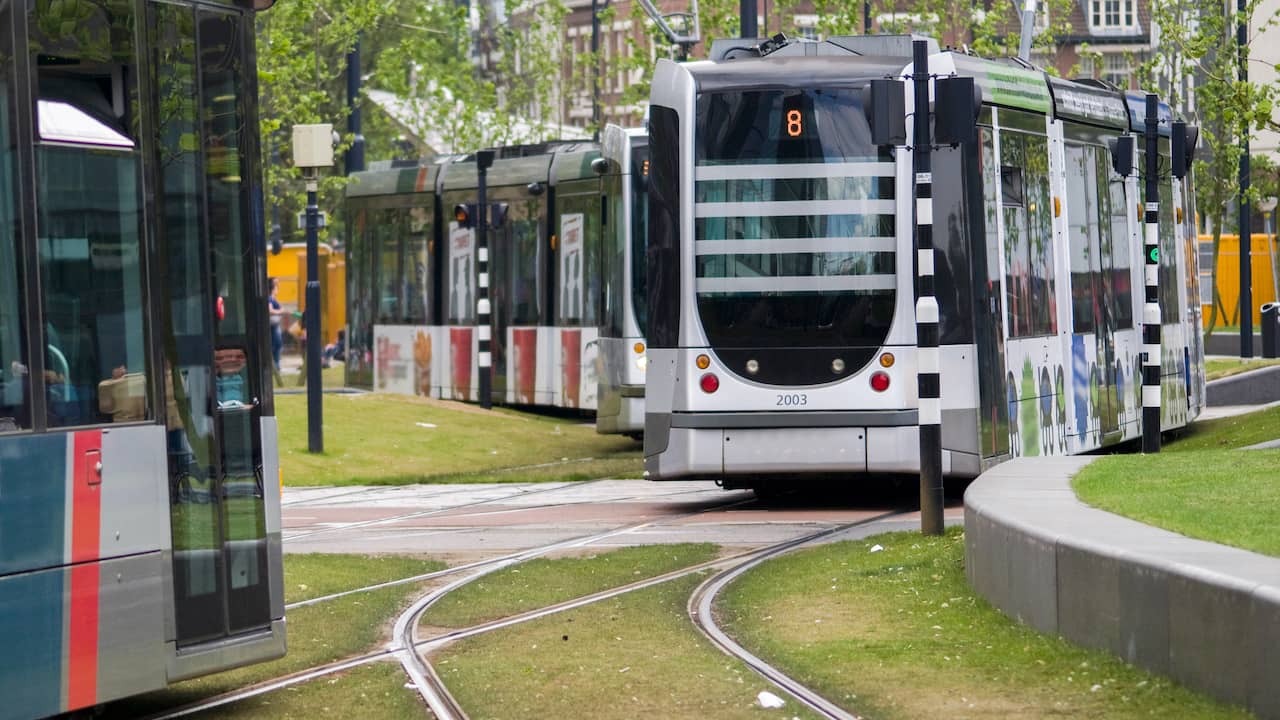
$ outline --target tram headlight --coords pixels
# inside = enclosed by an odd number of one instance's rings
[[[888,374],[882,371],[877,371],[871,375],[870,381],[870,385],[873,390],[877,392],[884,392],[890,387],[890,378]]]
[[[745,368],[748,373],[753,375],[757,373],[759,369],[759,364],[757,360],[753,359],[748,359],[745,365]]]
[[[708,355],[704,354],[699,354],[696,358],[695,362],[698,369],[704,370],[708,368],[710,364],[710,359]]]
[[[642,371],[646,370],[647,366],[647,357],[642,355],[636,359],[635,364],[637,368]]]
[[[834,358],[831,365],[833,373],[838,374],[842,373],[846,367],[845,361],[841,358]]]
[[[710,394],[715,393],[718,389],[720,384],[717,376],[712,373],[707,373],[701,376],[699,384],[703,392]]]

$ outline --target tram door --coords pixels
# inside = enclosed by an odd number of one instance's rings
[[[245,41],[252,29],[239,15],[156,3],[148,4],[152,75],[158,141],[157,204],[157,337],[161,343],[172,533],[173,578],[177,642],[180,646],[206,642],[270,625],[260,426],[264,352],[260,341],[267,305],[255,288],[249,228],[249,198],[246,137]]]
[[[998,229],[1000,178],[994,152],[992,128],[981,127],[978,162],[984,195],[982,224],[984,236],[973,240],[975,340],[978,361],[980,450],[983,459],[1008,455],[1010,451],[1009,401],[1005,376],[1004,309],[1003,273],[1000,268],[1001,244]]]

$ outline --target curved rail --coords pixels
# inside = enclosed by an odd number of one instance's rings
[[[455,641],[545,617],[651,587],[709,569],[722,568],[721,572],[699,587],[696,598],[718,578],[725,578],[716,591],[741,573],[762,561],[787,551],[857,527],[874,524],[906,511],[895,511],[817,532],[785,542],[716,559],[553,605],[455,630],[425,640],[417,638],[417,627],[423,613],[451,591],[497,570],[560,549],[585,546],[597,541],[662,523],[750,502],[747,498],[667,518],[636,523],[591,535],[558,542],[491,560],[381,584],[370,589],[462,572],[469,568],[481,570],[433,591],[420,599],[396,620],[391,646],[381,650],[319,666],[250,687],[240,689],[151,716],[147,720],[169,720],[225,705],[375,662],[395,659],[405,667],[416,687],[438,718],[466,718],[465,712],[447,690],[442,681],[420,653],[437,649]],[[794,694],[804,689],[795,682],[779,682],[769,675],[764,675],[785,691]],[[755,663],[743,660],[756,671],[767,665],[757,659]],[[850,715],[823,715],[829,717],[858,717]]]
[[[860,720],[861,716],[846,711],[747,650],[720,629],[715,620],[713,610],[714,600],[721,590],[738,577],[768,560],[805,545],[810,544],[860,525],[870,525],[906,511],[896,511],[845,526],[834,528],[772,546],[761,551],[749,559],[713,576],[701,584],[690,596],[688,611],[693,623],[714,645],[727,654],[742,661],[755,672],[779,687],[807,707],[824,717],[834,720]]]

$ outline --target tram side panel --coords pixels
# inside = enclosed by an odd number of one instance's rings
[[[7,648],[0,673],[0,693],[6,699],[4,717],[40,717],[163,687],[166,682],[166,642],[173,642],[173,618],[170,604],[169,521],[163,428],[146,426],[9,438],[0,443],[0,475],[3,479],[5,502],[0,505],[0,641]]]

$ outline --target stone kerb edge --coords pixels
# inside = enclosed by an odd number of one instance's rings
[[[1222,700],[1247,706],[1261,718],[1280,720],[1280,589],[1204,565],[1206,553],[1155,552],[1159,546],[1220,548],[1153,528],[1082,504],[1070,489],[1070,476],[1097,458],[1083,457],[1067,463],[1059,459],[1015,459],[981,475],[965,494],[966,575],[975,591],[1007,615],[1042,632],[1057,634],[1081,646],[1108,651],[1138,666],[1165,675]],[[1134,538],[1127,548],[1116,537]],[[1087,534],[1090,527],[1110,542]],[[1223,552],[1245,552],[1223,547]]]

